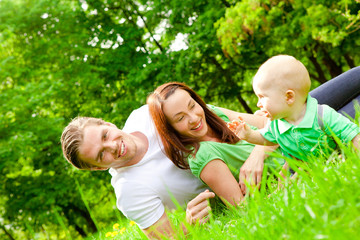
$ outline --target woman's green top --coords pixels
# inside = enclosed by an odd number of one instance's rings
[[[241,140],[235,144],[222,143],[210,141],[206,141],[200,142],[200,146],[197,152],[195,158],[191,153],[188,157],[188,162],[191,170],[194,175],[200,179],[200,174],[204,167],[211,161],[217,159],[222,160],[228,166],[234,177],[238,180],[240,168],[247,159],[252,151],[255,145],[247,142],[243,140]],[[283,165],[286,162],[282,159],[267,158],[264,163],[270,167],[275,168]],[[207,106],[212,110],[222,119],[226,122],[230,122],[229,118],[219,109],[211,105]]]

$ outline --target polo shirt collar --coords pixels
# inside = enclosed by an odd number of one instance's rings
[[[306,112],[304,117],[300,124],[294,127],[300,128],[312,128],[315,117],[315,116],[317,113],[317,105],[318,103],[316,99],[311,97],[309,94],[307,98]],[[295,126],[289,123],[285,120],[283,119],[279,119],[278,123],[278,127],[280,134],[284,133],[285,132],[292,127],[293,127]]]

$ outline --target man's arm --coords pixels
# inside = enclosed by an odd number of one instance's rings
[[[151,226],[148,228],[142,230],[146,236],[150,239],[160,239],[165,236],[168,237],[169,237],[173,236],[174,232],[174,231],[168,218],[165,212],[164,212],[160,219]]]
[[[215,197],[215,193],[208,191],[210,190],[206,190],[201,193],[192,200],[187,204],[186,215],[186,220],[189,224],[193,224],[197,222],[201,224],[205,223],[209,220],[208,216],[211,210],[208,199]],[[165,236],[171,238],[175,232],[171,225],[170,221],[165,212],[164,212],[158,221],[148,228],[142,230],[146,236],[150,239],[160,239]],[[187,229],[182,223],[182,228],[185,234],[187,234]]]

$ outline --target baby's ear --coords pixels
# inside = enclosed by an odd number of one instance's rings
[[[286,102],[290,105],[294,103],[295,101],[295,92],[292,90],[287,90],[286,93]]]

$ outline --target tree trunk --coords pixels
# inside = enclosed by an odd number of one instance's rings
[[[347,63],[350,68],[354,68],[356,66],[353,59],[352,58],[347,52],[344,56],[345,59]]]
[[[320,82],[322,84],[326,82],[327,81],[324,73],[321,67],[316,58],[312,55],[309,58],[310,60],[313,64],[317,73],[318,73],[318,76],[317,77],[313,76],[313,78]]]
[[[5,233],[9,238],[9,239],[14,240],[16,239],[11,235],[11,234],[5,227],[4,225],[1,225],[1,230],[2,228]]]
[[[76,212],[80,213],[80,214],[87,222],[87,226],[90,228],[91,232],[97,232],[98,230],[95,223],[91,217],[90,213],[86,210],[83,210],[78,207],[74,205],[72,207]]]
[[[228,72],[229,71],[226,71],[216,59],[212,57],[211,60],[214,65],[222,72],[228,85],[231,86],[236,86],[236,84],[232,79]],[[253,113],[253,112],[246,102],[242,97],[240,93],[236,95],[236,97],[240,103],[244,108],[247,113]]]
[[[322,47],[322,51],[324,54],[323,62],[324,64],[328,69],[330,73],[332,78],[333,78],[341,74],[342,73],[342,69],[331,57],[324,47]]]
[[[69,225],[74,225],[75,229],[82,237],[86,237],[87,235],[86,231],[78,224],[76,223],[74,218],[75,216],[79,216],[83,218],[86,222],[87,223],[86,225],[90,231],[91,232],[93,233],[97,231],[96,225],[95,224],[91,217],[89,212],[81,209],[73,204],[70,203],[68,206],[58,205],[61,207],[64,214],[68,221]],[[73,211],[73,213],[70,212]]]
[[[247,113],[251,113],[252,114],[253,112],[249,106],[246,102],[241,96],[242,95],[237,95],[237,98],[240,103],[244,108]]]

